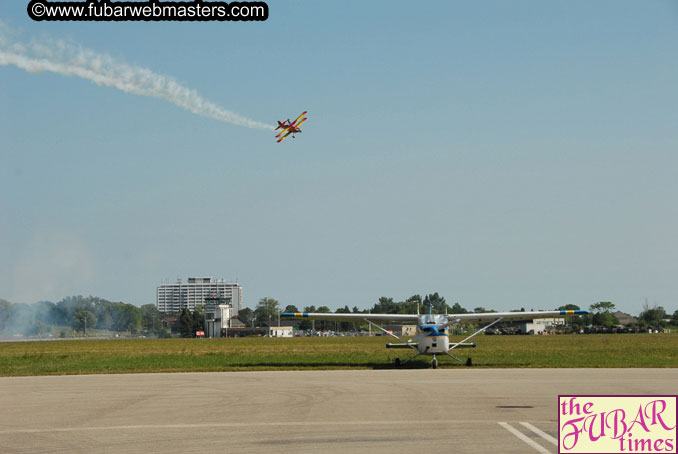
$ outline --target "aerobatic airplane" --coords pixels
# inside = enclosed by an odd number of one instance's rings
[[[587,314],[586,310],[558,310],[554,311],[504,312],[456,314],[368,314],[346,313],[282,313],[281,317],[296,318],[306,318],[314,320],[321,320],[351,322],[360,322],[364,321],[388,335],[397,339],[400,343],[386,343],[387,348],[413,349],[417,353],[402,362],[399,357],[395,359],[395,366],[404,364],[421,355],[433,355],[431,364],[434,370],[437,366],[436,355],[446,355],[464,364],[459,358],[451,354],[451,350],[459,348],[476,348],[476,343],[466,342],[475,336],[483,332],[500,321],[517,320],[529,320],[537,318]],[[374,320],[399,322],[412,321],[418,321],[418,334],[410,340],[402,339],[391,332],[376,324]],[[450,341],[448,327],[462,322],[476,322],[480,323],[492,321],[458,343]],[[469,357],[465,365],[472,365]]]
[[[298,127],[308,119],[303,116],[307,114],[307,111],[305,111],[291,123],[289,119],[283,122],[278,121],[278,127],[276,127],[276,130],[282,128],[282,131],[275,136],[278,138],[277,143],[281,142],[291,134],[294,139],[296,134],[303,131]]]

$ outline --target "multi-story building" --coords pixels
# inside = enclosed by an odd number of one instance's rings
[[[157,307],[160,312],[167,313],[174,313],[179,312],[186,308],[192,311],[198,306],[204,306],[206,297],[222,298],[231,305],[234,315],[238,314],[242,307],[242,297],[243,287],[236,283],[229,283],[222,279],[215,279],[211,277],[194,277],[188,279],[188,283],[183,283],[180,278],[175,284],[162,284],[157,289]]]

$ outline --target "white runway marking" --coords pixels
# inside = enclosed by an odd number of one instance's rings
[[[558,445],[558,441],[553,437],[527,422],[520,422],[520,424],[527,428],[536,434],[540,436],[551,443],[556,446]]]
[[[540,445],[533,440],[528,437],[505,422],[498,422],[498,424],[505,428],[505,429],[542,454],[550,454],[550,452]]]

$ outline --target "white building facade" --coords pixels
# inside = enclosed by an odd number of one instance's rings
[[[190,277],[185,284],[180,278],[175,284],[162,284],[157,289],[157,310],[163,313],[174,313],[181,312],[185,307],[192,311],[198,306],[204,306],[206,297],[223,298],[231,305],[233,316],[239,313],[242,307],[242,301],[243,287],[236,283],[229,283],[222,279],[215,279],[211,277]]]
[[[218,300],[209,300],[205,306],[205,326],[206,336],[209,338],[217,338],[222,337],[223,330],[231,327],[231,320],[235,315],[230,304],[218,304]]]
[[[293,337],[293,326],[273,326],[269,328],[269,337],[286,337],[290,338]]]

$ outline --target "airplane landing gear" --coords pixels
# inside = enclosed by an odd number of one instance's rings
[[[471,357],[468,357],[465,365],[468,366],[472,366],[472,361]]]
[[[400,368],[401,364],[400,358],[395,358],[395,366]]]
[[[436,369],[437,367],[437,360],[434,354],[433,357],[431,364],[433,369]]]

